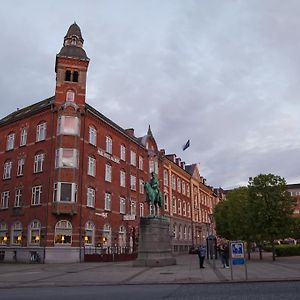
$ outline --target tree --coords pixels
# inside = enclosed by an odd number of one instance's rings
[[[249,208],[251,212],[256,218],[253,227],[254,232],[259,233],[260,240],[265,240],[271,242],[273,256],[273,260],[275,260],[275,251],[274,240],[286,237],[291,227],[291,218],[295,205],[295,199],[291,197],[289,192],[287,192],[285,178],[271,174],[260,174],[254,178],[250,178],[248,186],[249,196]]]
[[[218,234],[230,240],[244,240],[247,242],[248,256],[250,259],[250,248],[251,242],[255,240],[255,233],[253,230],[253,225],[254,219],[253,214],[249,210],[249,206],[248,187],[240,187],[229,192],[227,196],[225,201],[218,204],[215,209],[216,227]]]

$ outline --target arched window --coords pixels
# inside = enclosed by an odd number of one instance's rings
[[[71,71],[69,70],[68,69],[65,73],[65,81],[71,81]]]
[[[174,239],[177,239],[178,237],[177,227],[176,222],[173,226],[173,233]]]
[[[73,74],[73,82],[78,82],[79,73],[76,71],[74,71]]]
[[[181,215],[182,213],[182,203],[180,199],[178,199],[178,214]]]
[[[188,240],[192,240],[192,230],[190,226],[188,228]]]
[[[125,145],[121,144],[120,149],[120,159],[124,161],[126,160],[126,149]]]
[[[69,221],[65,220],[60,220],[62,221],[57,222],[55,226],[55,244],[71,245],[72,241],[72,225]]]
[[[184,225],[183,234],[183,239],[186,240],[187,240],[187,229],[186,225]]]
[[[17,221],[12,225],[11,242],[12,244],[16,245],[20,245],[22,240],[22,226],[21,222]]]
[[[35,220],[30,223],[28,233],[28,243],[30,244],[39,245],[40,243],[40,237],[41,225],[39,221],[37,220]]]
[[[111,226],[109,224],[105,224],[103,230],[103,246],[108,247],[112,246],[111,245]]]
[[[0,226],[0,245],[7,245],[8,241],[8,231],[6,223],[1,223]]]
[[[87,221],[85,225],[85,232],[84,241],[85,245],[94,245],[95,235],[95,226],[93,222],[89,221]]]
[[[177,197],[173,196],[172,203],[172,208],[173,214],[176,214],[177,212],[176,198]]]
[[[118,242],[118,246],[122,248],[125,248],[126,246],[126,230],[124,226],[122,224],[119,229]],[[123,252],[122,250],[121,248],[121,252]]]
[[[166,192],[164,195],[164,209],[165,211],[169,211],[169,196]]]
[[[74,91],[70,90],[68,90],[66,94],[66,101],[74,102],[75,98],[75,94]]]

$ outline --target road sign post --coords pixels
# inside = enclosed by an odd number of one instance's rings
[[[233,280],[233,266],[238,265],[244,265],[245,269],[245,279],[248,280],[247,268],[246,263],[244,247],[244,243],[241,241],[231,241],[230,244],[230,249],[231,267],[231,280]]]

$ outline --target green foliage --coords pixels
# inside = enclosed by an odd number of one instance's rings
[[[244,240],[248,242],[253,241],[269,241],[273,250],[274,240],[289,237],[296,237],[291,234],[291,227],[294,233],[300,232],[300,221],[295,221],[291,218],[295,205],[295,200],[287,191],[285,179],[279,176],[271,174],[262,174],[250,179],[248,186],[232,190],[226,197],[225,201],[219,203],[215,208],[214,215],[216,222],[216,229],[218,234],[225,238],[233,240]]]
[[[280,257],[287,256],[300,256],[300,245],[277,245],[276,244],[275,249],[276,256]]]
[[[299,240],[300,238],[300,218],[292,218],[291,221],[291,232],[290,236],[294,238],[295,239]]]

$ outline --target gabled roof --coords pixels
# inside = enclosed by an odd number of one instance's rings
[[[4,125],[11,122],[15,122],[16,121],[26,117],[32,114],[43,110],[51,106],[51,105],[54,101],[54,96],[51,97],[46,99],[39,102],[18,110],[8,115],[0,120],[0,125]]]
[[[200,181],[201,181],[201,179],[199,171],[197,164],[194,164],[190,165],[186,165],[185,168],[188,173],[193,177]]]

